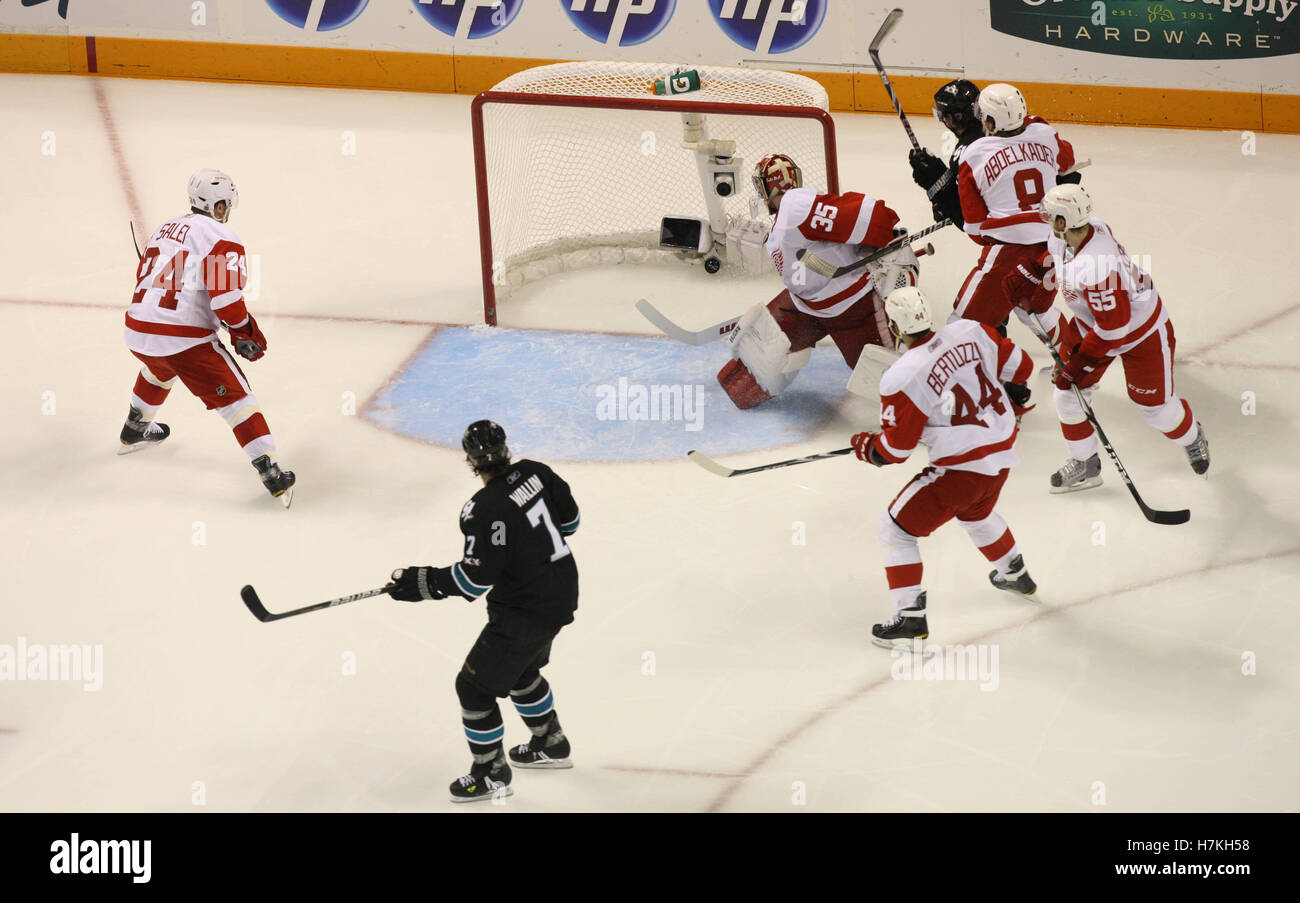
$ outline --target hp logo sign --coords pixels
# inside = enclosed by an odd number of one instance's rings
[[[589,38],[609,46],[629,46],[645,43],[660,33],[671,18],[676,7],[676,0],[559,0],[572,23]]]
[[[356,19],[368,5],[369,0],[267,0],[268,5],[283,20],[296,27],[306,29],[312,24],[317,31],[327,31],[342,28]]]
[[[496,34],[510,24],[522,8],[523,0],[413,0],[417,10],[422,17],[441,32],[459,39],[478,39]]]
[[[785,53],[803,45],[818,31],[825,17],[830,0],[708,0],[711,12],[726,35],[736,43],[752,51],[767,54]]]

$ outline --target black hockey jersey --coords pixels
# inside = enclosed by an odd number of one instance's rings
[[[564,538],[578,530],[580,512],[567,483],[543,463],[522,459],[491,480],[462,507],[459,524],[465,539],[464,557],[450,568],[457,589],[470,600],[486,594],[489,607],[524,609],[547,620],[563,624],[571,622],[577,606],[578,578],[574,557]]]

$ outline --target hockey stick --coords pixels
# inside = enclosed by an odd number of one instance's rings
[[[1059,173],[1062,175],[1072,174],[1091,165],[1091,161],[1090,158],[1078,162],[1069,168]]]
[[[911,127],[906,115],[903,111],[888,77],[879,56],[879,48],[886,36],[903,16],[903,10],[899,8],[891,10],[873,38],[869,46],[869,54],[886,90],[895,110],[905,129],[913,148],[919,150],[920,146]]]
[[[744,475],[790,466],[808,463],[828,458],[844,455],[853,452],[853,448],[849,447],[832,451],[749,468],[737,469],[727,467],[698,451],[688,451],[688,458],[707,471],[722,477],[730,477]]]
[[[268,611],[261,602],[254,588],[250,585],[244,586],[239,593],[247,609],[260,621],[265,623],[340,605],[385,593],[393,584],[389,584],[384,587],[341,597],[320,603],[282,613],[274,614]]]
[[[138,246],[138,241],[134,232],[134,225],[132,221],[130,224],[130,228],[132,236],[133,244],[137,253],[138,259],[142,259],[143,255]]]
[[[646,299],[640,299],[634,307],[650,322],[668,337],[693,346],[700,346],[726,336],[735,328],[741,317],[734,317],[699,331],[688,330],[672,322]],[[918,257],[935,254],[935,250],[932,244],[928,244],[916,252]]]
[[[675,324],[661,313],[647,299],[640,299],[635,306],[640,313],[663,333],[676,340],[694,346],[704,345],[714,340],[725,336],[734,329],[741,318],[735,317],[699,331],[689,331]]]
[[[1148,521],[1164,525],[1175,525],[1188,522],[1190,518],[1190,510],[1186,509],[1170,511],[1152,509],[1144,502],[1104,432],[1092,409],[1083,396],[1078,386],[1071,384],[1077,402],[1096,431],[1101,444],[1106,451],[1142,512]],[[1030,313],[1031,318],[1036,326],[1038,338],[1046,345],[1057,367],[1063,370],[1065,366],[1057,350],[1051,343],[1046,330],[1036,314]]]
[[[836,278],[855,271],[897,250],[904,245],[909,245],[915,241],[954,223],[951,219],[945,218],[921,231],[902,237],[873,252],[865,257],[846,265],[838,267],[812,253],[807,249],[801,249],[796,252],[796,259],[810,270],[828,278]],[[925,253],[933,253],[932,246],[927,244]]]

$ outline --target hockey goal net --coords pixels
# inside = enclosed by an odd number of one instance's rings
[[[498,304],[523,284],[566,269],[626,262],[684,262],[735,267],[726,258],[726,230],[760,217],[750,176],[757,161],[769,153],[787,153],[803,168],[804,184],[838,192],[834,126],[825,89],[812,79],[788,72],[700,66],[685,93],[658,95],[655,86],[684,67],[658,63],[580,62],[541,66],[515,74],[475,98],[472,112],[485,322],[496,325]],[[665,216],[697,218],[711,228],[716,250],[695,253],[660,249],[660,222]]]

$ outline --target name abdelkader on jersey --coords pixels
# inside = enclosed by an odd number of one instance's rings
[[[461,510],[460,527],[465,539],[464,557],[451,568],[453,578],[463,594],[472,599],[487,594],[488,605],[527,609],[567,623],[577,606],[578,585],[576,564],[565,538],[578,530],[579,511],[568,484],[545,464],[525,459],[515,462],[508,470],[490,480]]]

